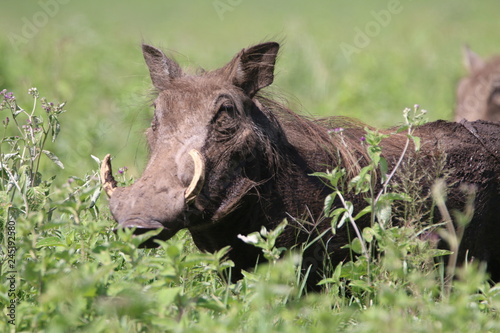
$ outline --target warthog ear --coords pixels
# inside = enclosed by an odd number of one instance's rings
[[[242,88],[251,98],[261,89],[271,84],[274,78],[274,66],[279,48],[279,44],[275,42],[270,42],[259,44],[243,50],[234,57],[232,61],[225,66],[222,70],[235,85]]]
[[[484,66],[484,60],[478,55],[474,52],[466,45],[465,45],[463,50],[464,58],[463,60],[466,68],[469,73],[473,73],[472,72],[477,70]]]
[[[164,90],[167,89],[171,80],[182,75],[182,70],[178,64],[173,60],[165,56],[165,54],[160,50],[154,47],[149,45],[143,44],[142,48],[145,61],[149,69],[152,82],[155,87],[160,90]]]

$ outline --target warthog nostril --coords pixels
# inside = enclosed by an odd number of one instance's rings
[[[141,235],[153,230],[162,229],[160,233],[148,239],[144,242],[140,244],[139,248],[154,248],[159,246],[158,243],[154,242],[155,239],[163,240],[167,240],[171,238],[177,232],[178,228],[171,229],[163,227],[165,226],[157,221],[145,221],[139,218],[135,219],[128,220],[118,224],[120,225],[112,230],[116,233],[120,229],[124,229],[135,228],[134,235]]]
[[[159,228],[164,228],[164,225],[157,221],[146,221],[139,218],[135,219],[136,218],[122,222],[119,222],[119,227],[117,228],[133,228],[135,227],[139,229],[149,229],[151,230]]]

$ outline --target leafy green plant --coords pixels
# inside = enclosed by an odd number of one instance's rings
[[[333,191],[325,200],[324,212],[326,217],[331,217],[332,233],[349,223],[356,235],[347,246],[351,251],[351,260],[338,266],[330,277],[326,277],[320,284],[334,286],[334,290],[348,290],[352,300],[363,307],[375,301],[379,283],[390,282],[403,288],[412,288],[409,276],[417,270],[421,272],[424,267],[426,273],[432,275],[434,271],[432,259],[450,253],[446,251],[432,248],[429,244],[431,239],[427,239],[421,235],[434,235],[432,230],[440,226],[427,226],[421,223],[393,225],[393,212],[395,202],[412,202],[411,193],[396,192],[397,187],[390,187],[391,181],[396,174],[407,151],[412,146],[415,151],[419,150],[421,140],[413,135],[414,127],[425,123],[424,116],[426,112],[417,105],[412,109],[404,109],[405,124],[396,130],[392,135],[406,132],[407,139],[399,159],[392,170],[388,170],[388,165],[382,154],[381,141],[392,134],[382,134],[367,128],[364,140],[370,161],[352,180],[346,180],[346,170],[337,167],[325,173],[312,174],[326,180]],[[452,253],[456,253],[465,224],[460,228],[458,238],[455,233],[450,217],[446,234],[441,233],[447,241],[452,242]],[[368,205],[354,214],[354,205],[345,197],[348,192],[364,196]],[[370,225],[361,230],[356,222],[365,217],[368,213],[370,217]],[[471,207],[467,212],[461,215],[463,220],[471,217]],[[447,282],[453,275],[453,268],[448,270]],[[444,201],[440,200],[437,205],[443,210]],[[342,135],[342,132],[334,131],[334,135]],[[451,266],[456,263],[452,255]],[[341,206],[334,206],[337,202]]]
[[[355,232],[356,236],[348,246],[355,254],[362,254],[366,270],[358,274],[367,278],[363,281],[352,281],[351,286],[359,285],[368,292],[372,283],[372,254],[376,247],[376,240],[382,238],[382,233],[391,226],[392,210],[393,202],[397,200],[410,201],[408,195],[387,190],[391,181],[398,169],[412,141],[415,150],[419,149],[420,143],[419,138],[413,135],[414,126],[421,124],[425,111],[420,113],[419,106],[415,105],[414,110],[404,109],[405,124],[396,130],[394,134],[406,131],[407,139],[399,159],[392,170],[388,170],[388,163],[382,155],[382,149],[380,145],[383,139],[387,138],[390,134],[383,134],[368,128],[365,129],[366,134],[363,140],[366,144],[367,154],[370,160],[368,164],[360,170],[359,174],[347,182],[345,169],[337,167],[330,171],[312,174],[325,179],[333,191],[325,200],[324,212],[326,217],[331,218],[332,233],[335,233],[338,228],[342,228],[345,223],[349,223]],[[344,197],[346,192],[354,192],[356,196],[364,195],[369,204],[354,215],[354,204]],[[370,226],[360,231],[356,222],[367,214],[370,214]],[[342,131],[333,131],[334,135],[342,135]],[[340,207],[333,206],[337,200],[341,203]],[[373,229],[377,225],[377,229]]]
[[[39,201],[35,204],[29,190],[50,181],[53,176],[44,174],[43,163],[31,162],[31,157],[49,156],[37,140],[39,155],[31,155],[26,147],[24,179],[33,173],[32,181],[19,180],[23,144],[33,147],[31,139],[25,141],[19,136],[17,145],[20,156],[17,164],[3,155],[10,172],[19,176],[10,180],[8,171],[3,172],[2,215],[5,221],[14,221],[15,229],[7,223],[3,227],[5,237],[11,231],[15,236],[13,257],[15,261],[13,268],[9,267],[8,239],[3,239],[0,293],[0,306],[4,320],[0,322],[0,330],[7,332],[155,332],[178,331],[203,332],[249,332],[374,332],[469,331],[494,332],[499,330],[500,289],[487,283],[485,269],[472,264],[458,268],[447,292],[432,258],[444,254],[428,245],[427,226],[391,225],[391,216],[396,197],[388,197],[389,208],[369,201],[363,214],[375,214],[374,223],[359,232],[360,238],[353,239],[349,246],[353,253],[353,260],[339,265],[322,282],[324,290],[318,293],[305,293],[299,253],[276,247],[276,240],[287,225],[285,220],[273,230],[264,229],[240,238],[262,249],[267,261],[235,283],[224,278],[233,265],[227,258],[229,247],[212,254],[197,252],[188,232],[182,231],[168,241],[158,241],[157,249],[141,249],[140,243],[159,231],[153,231],[137,236],[130,230],[113,230],[115,224],[106,207],[108,203],[100,197],[100,186],[96,170],[91,170],[84,175],[74,176],[61,186],[50,185],[36,196]],[[354,182],[347,182],[342,169],[329,173],[336,196],[345,198],[346,191],[359,191],[373,199],[379,195],[370,189],[383,163],[381,159]],[[331,214],[332,225],[350,224],[355,225],[359,217],[350,210],[347,199],[341,210]],[[127,185],[134,180],[120,167],[115,178]],[[367,147],[377,155],[377,132],[367,139]],[[9,134],[3,137],[2,154],[12,154]],[[11,323],[9,303],[15,299],[15,321]],[[45,117],[43,133],[51,140],[52,133]],[[361,244],[370,252],[373,248],[378,255],[366,256]],[[14,288],[8,280],[15,271]],[[466,222],[469,211],[460,215]],[[17,114],[18,121],[27,114]],[[100,159],[94,158],[97,170]],[[379,197],[392,193],[388,190]]]
[[[263,226],[259,232],[254,232],[248,235],[238,235],[238,237],[246,243],[262,249],[264,257],[269,261],[275,262],[279,259],[282,252],[287,249],[283,248],[276,248],[275,245],[276,241],[279,236],[284,230],[287,224],[288,224],[286,220],[282,220],[284,221],[281,223],[273,230],[268,231],[266,227]]]
[[[39,98],[39,91],[35,88],[31,88],[28,92],[33,98],[33,104],[31,109],[27,110],[18,105],[16,98],[12,92],[8,92],[4,89],[0,93],[2,99],[0,103],[0,112],[8,114],[3,120],[3,134],[0,144],[0,228],[7,228],[7,233],[0,234],[2,263],[9,259],[11,272],[14,265],[16,248],[15,240],[16,236],[16,220],[23,217],[27,217],[30,213],[43,211],[50,219],[50,210],[43,210],[50,200],[49,189],[55,176],[44,179],[39,171],[42,157],[47,157],[61,168],[65,167],[55,154],[45,148],[48,138],[54,143],[60,131],[60,125],[58,117],[64,112],[64,103],[56,104],[49,102],[44,98]]]
[[[2,140],[0,144],[1,168],[1,177],[0,188],[5,196],[9,197],[12,203],[16,197],[17,192],[22,202],[11,209],[17,209],[19,213],[27,214],[32,210],[37,210],[42,204],[47,190],[53,178],[43,181],[39,172],[41,157],[45,156],[61,168],[64,168],[63,164],[53,152],[45,149],[47,140],[55,141],[60,131],[60,123],[58,118],[64,111],[64,103],[56,104],[49,102],[44,98],[39,98],[39,91],[35,88],[30,88],[29,93],[33,98],[33,105],[31,110],[27,110],[17,104],[16,98],[12,92],[8,92],[4,89],[0,93],[3,99],[0,104],[0,112],[9,112],[2,122],[4,127]]]

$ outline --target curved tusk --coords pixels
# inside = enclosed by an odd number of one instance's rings
[[[111,197],[117,186],[117,182],[114,178],[112,174],[112,170],[111,163],[110,154],[107,154],[104,158],[101,164],[100,173],[100,175],[102,186],[109,198],[110,197]]]
[[[199,151],[195,149],[189,150],[189,154],[192,158],[194,163],[194,174],[190,184],[185,191],[185,197],[186,203],[190,203],[194,200],[201,190],[204,184],[205,172],[205,166],[203,157]]]

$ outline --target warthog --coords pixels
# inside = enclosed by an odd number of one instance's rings
[[[360,139],[365,134],[364,125],[356,121],[340,117],[312,120],[294,113],[278,103],[262,96],[259,91],[273,82],[275,62],[279,47],[278,43],[270,42],[243,49],[224,67],[194,75],[186,74],[177,63],[152,46],[143,45],[143,52],[157,96],[154,102],[154,116],[147,134],[150,156],[142,176],[131,186],[118,188],[112,176],[109,155],[104,160],[102,171],[104,187],[110,198],[110,209],[119,226],[124,228],[137,227],[136,232],[162,228],[157,238],[166,240],[185,227],[189,230],[196,245],[201,251],[215,251],[229,245],[231,249],[228,255],[235,264],[232,274],[233,279],[241,278],[241,269],[253,268],[262,256],[258,249],[243,242],[238,236],[258,231],[264,226],[271,230],[287,217],[289,224],[277,241],[276,246],[290,248],[311,242],[303,257],[303,267],[311,269],[310,287],[318,280],[325,257],[334,265],[348,258],[349,251],[343,247],[354,231],[345,225],[332,234],[330,221],[323,216],[324,198],[332,192],[321,179],[310,174],[338,167],[345,168],[351,176],[368,163],[365,144]],[[438,121],[417,128],[415,134],[421,138],[420,154],[410,153],[400,169],[420,168],[422,173],[438,177],[448,173],[449,190],[447,203],[450,209],[463,209],[467,197],[458,189],[462,183],[473,184],[477,191],[474,217],[465,232],[459,254],[461,260],[475,258],[487,262],[493,280],[500,280],[500,162],[500,125],[481,121],[462,124]],[[406,143],[406,136],[401,134],[384,139],[381,144],[390,169],[394,167]],[[346,193],[346,197],[354,203],[355,212],[367,204],[361,197]],[[422,193],[428,194],[432,181],[421,178],[414,180],[420,183]],[[443,172],[436,165],[441,155],[444,166]],[[359,228],[369,225],[369,220],[359,220]],[[341,135],[332,135],[331,129],[341,128]],[[340,207],[341,203],[336,201],[333,207]]]
[[[496,56],[486,61],[467,47],[464,47],[464,62],[469,73],[468,76],[460,80],[457,90],[457,103],[455,113],[455,121],[460,121],[464,119],[471,121],[476,120],[500,121],[500,56]]]

